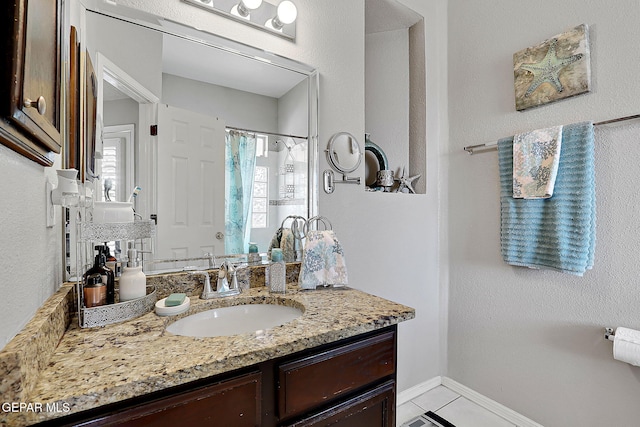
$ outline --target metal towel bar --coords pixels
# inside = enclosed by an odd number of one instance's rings
[[[484,152],[493,151],[497,150],[497,143],[484,143],[486,144],[481,144],[466,146],[463,149],[471,155]],[[636,115],[633,115],[594,123],[594,126],[606,125],[626,121],[637,119],[640,119],[640,114]]]
[[[325,228],[325,230],[332,230],[332,225],[331,223],[326,217],[322,216],[314,216],[305,222],[303,230],[304,232],[304,236],[306,237],[308,233],[311,229],[311,225],[314,221],[319,224],[321,221]]]

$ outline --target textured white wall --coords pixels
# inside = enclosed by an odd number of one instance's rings
[[[449,97],[450,143],[442,158],[448,174],[449,200],[442,210],[448,217],[449,264],[450,280],[448,376],[549,427],[584,426],[636,426],[640,417],[640,369],[612,359],[612,344],[603,339],[603,327],[622,325],[640,329],[640,291],[636,280],[640,273],[637,250],[640,233],[637,207],[640,202],[637,186],[640,175],[635,159],[640,157],[640,126],[627,124],[596,131],[596,156],[598,223],[595,267],[581,278],[548,271],[533,271],[506,265],[501,260],[499,242],[499,187],[496,152],[470,156],[462,151],[463,146],[487,142],[525,130],[591,119],[597,121],[639,113],[640,86],[637,81],[640,52],[640,3],[634,0],[608,2],[585,0],[514,2],[509,0],[449,1]],[[581,23],[590,24],[593,89],[592,93],[523,112],[514,112],[512,54]]]
[[[46,208],[45,185],[47,178],[57,184],[55,168],[45,168],[0,145],[0,272],[0,291],[3,296],[0,300],[0,349],[18,333],[47,298],[57,290],[62,282],[62,236],[60,208],[56,208],[57,224],[52,228],[46,228]],[[59,166],[59,158],[55,164]]]

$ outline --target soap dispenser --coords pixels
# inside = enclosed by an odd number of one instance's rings
[[[97,274],[101,276],[103,282],[106,287],[106,304],[115,304],[115,279],[114,272],[106,266],[105,246],[101,245],[93,247],[97,252],[93,267],[88,270],[84,275],[85,283],[87,283],[87,279],[92,275]]]
[[[271,293],[286,293],[286,266],[283,258],[283,254],[281,248],[273,248],[271,252],[271,262],[268,268],[268,273],[269,289]]]
[[[259,251],[257,244],[253,242],[249,242],[248,257],[248,263],[251,264],[260,264],[262,260]]]
[[[102,276],[98,273],[94,273],[86,277],[84,282],[83,291],[84,298],[83,299],[85,308],[91,308],[101,306],[106,304],[106,298],[107,294],[106,289],[106,285],[102,281]]]
[[[123,270],[119,280],[119,292],[120,302],[128,301],[146,296],[146,276],[137,258],[137,250],[130,246],[127,252],[128,254],[128,261],[127,266]]]

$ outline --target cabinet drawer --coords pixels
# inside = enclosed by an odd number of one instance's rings
[[[300,414],[313,408],[384,378],[395,375],[396,366],[395,351],[396,341],[395,330],[331,349],[315,355],[282,364],[278,368],[279,389],[278,394],[278,403],[279,415],[281,419]]]
[[[319,413],[290,424],[285,427],[311,427],[331,425],[333,427],[391,427],[395,426],[395,381],[389,381],[374,389],[358,395],[325,410]]]

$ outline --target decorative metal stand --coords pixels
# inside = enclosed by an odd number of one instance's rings
[[[83,282],[83,277],[81,273],[91,267],[91,262],[94,244],[122,240],[131,240],[152,239],[155,235],[155,221],[137,221],[129,223],[107,223],[99,224],[78,222],[77,237],[77,270],[76,289],[79,325],[82,328],[94,327],[117,323],[132,319],[150,312],[153,308],[157,299],[155,287],[147,286],[147,296],[129,301],[89,308],[84,307]]]

